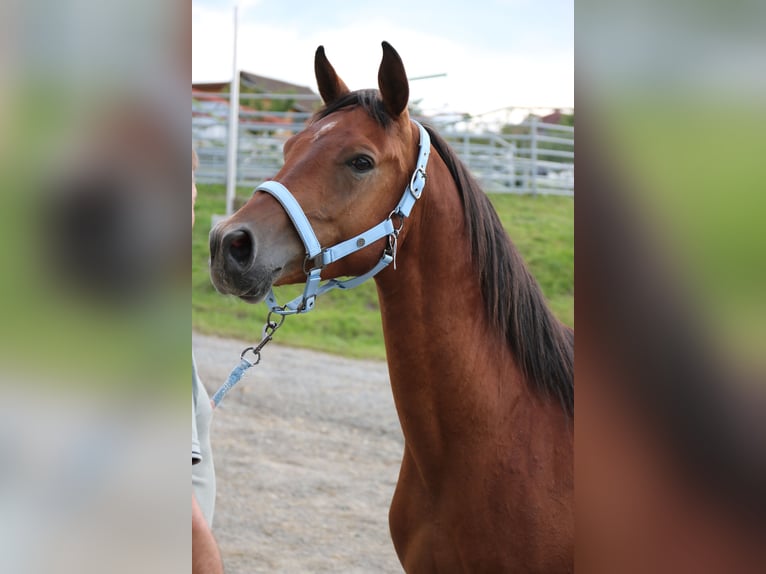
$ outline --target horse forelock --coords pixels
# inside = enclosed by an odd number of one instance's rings
[[[464,220],[470,240],[473,264],[480,276],[482,293],[488,318],[494,326],[507,340],[528,382],[538,391],[557,399],[566,413],[574,416],[574,335],[572,330],[558,321],[548,307],[539,285],[528,270],[521,256],[511,241],[489,199],[446,141],[431,128],[427,127],[433,146],[448,168],[458,190],[464,209]]]
[[[358,106],[362,108],[382,127],[387,127],[393,122],[393,118],[388,114],[378,90],[358,90],[347,94],[332,102],[328,103],[317,112],[312,119],[312,123],[324,118],[337,111],[354,106]]]

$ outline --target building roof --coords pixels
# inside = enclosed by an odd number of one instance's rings
[[[308,87],[251,73],[246,71],[240,71],[240,86],[256,93],[292,94],[315,97],[317,102],[321,101],[318,94]],[[231,82],[217,82],[215,83],[202,83],[192,84],[192,92],[218,93],[227,92]],[[296,111],[312,112],[316,106],[312,102],[302,99],[295,102],[293,106]]]
[[[244,71],[240,73],[241,84],[246,85],[252,88],[265,93],[291,93],[315,96],[319,97],[311,88],[276,79],[261,76]]]

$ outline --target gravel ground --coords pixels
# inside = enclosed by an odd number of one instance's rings
[[[403,448],[403,441],[390,389],[386,365],[382,362],[351,360],[303,350],[291,349],[272,343],[263,350],[262,359],[225,398],[213,416],[212,436],[217,478],[217,501],[213,529],[219,543],[227,574],[272,573],[402,573],[388,530],[388,509],[397,479]],[[228,375],[247,343],[194,334],[192,343],[201,376],[211,395]]]

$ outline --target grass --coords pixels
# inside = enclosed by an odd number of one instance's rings
[[[567,324],[574,326],[574,217],[574,204],[572,198],[539,196],[491,195],[492,200],[503,223],[538,280],[556,315]],[[307,314],[288,318],[276,337],[278,343],[360,358],[385,359],[385,353],[375,283],[371,281],[353,290],[329,292],[318,301],[316,309]],[[225,191],[223,185],[198,185],[197,223],[193,233],[192,270],[192,328],[205,333],[257,341],[267,314],[265,305],[249,305],[233,297],[217,294],[210,281],[207,266],[208,252],[207,239],[212,215],[224,213]],[[286,301],[299,293],[302,287],[293,286],[276,290],[279,301]],[[249,190],[240,190],[241,196],[247,196]]]

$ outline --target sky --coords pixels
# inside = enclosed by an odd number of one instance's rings
[[[384,1],[312,0],[240,0],[239,15],[238,56],[239,69],[316,89],[313,67],[314,52],[320,44],[339,75],[352,90],[377,87],[377,73],[382,53],[380,41],[386,40],[400,53],[409,78],[446,73],[443,77],[410,81],[410,99],[428,113],[458,112],[479,115],[505,107],[574,107],[574,0],[388,0]],[[193,82],[229,81],[232,76],[234,0],[193,0],[192,27]]]

